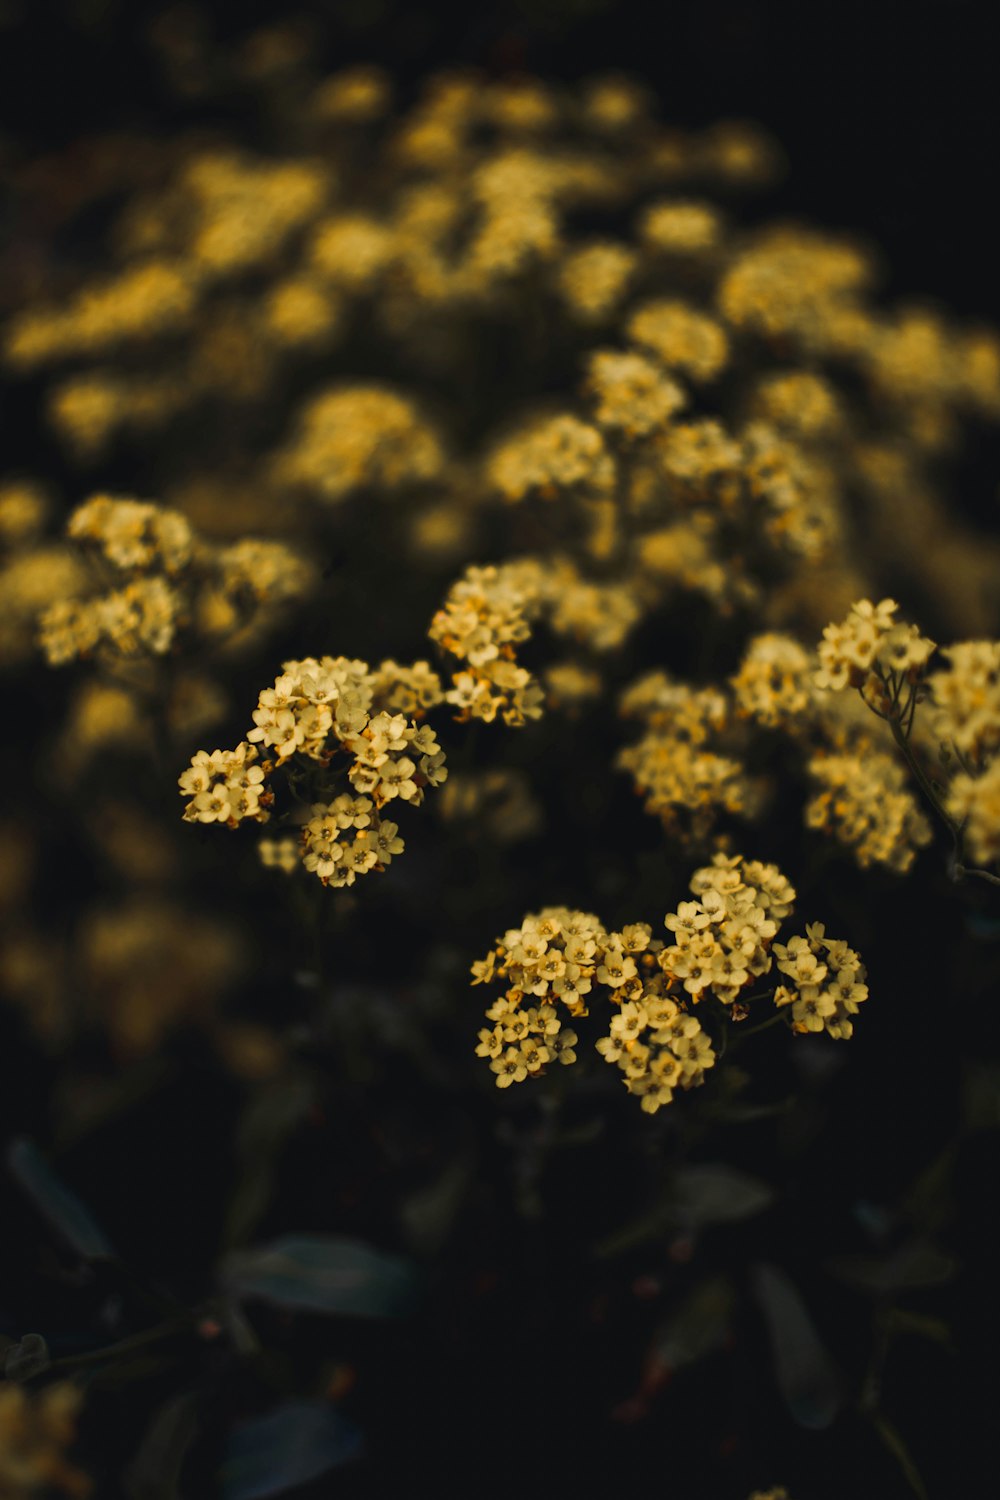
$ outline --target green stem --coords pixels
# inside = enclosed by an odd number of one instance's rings
[[[736,1033],[734,1041],[740,1041],[774,1026],[785,1019],[783,1010],[779,1009],[766,1020],[748,1028],[740,1027]]]
[[[51,1362],[42,1373],[48,1374],[49,1371],[74,1368],[113,1359],[173,1336],[195,1321],[195,1314],[189,1313],[183,1318],[174,1318],[109,1346],[82,1354],[62,1357]]]
[[[994,886],[1000,886],[1000,877],[981,869],[964,865],[962,861],[962,845],[961,828],[947,813],[933,784],[921,766],[909,741],[909,732],[912,727],[913,711],[909,715],[909,721],[905,729],[898,717],[889,717],[888,722],[895,742],[907,765],[938,817],[950,834],[953,846],[949,866],[950,877],[957,882],[969,877],[979,878]]]

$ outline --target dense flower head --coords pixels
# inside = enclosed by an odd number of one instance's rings
[[[789,1006],[794,1031],[802,1033],[825,1031],[836,1039],[849,1039],[853,1033],[853,1020],[860,1004],[868,998],[867,973],[859,956],[844,940],[826,938],[824,923],[807,925],[806,937],[792,937],[787,944],[774,943],[775,968],[794,982],[779,986],[774,998],[779,1007]]]
[[[871,266],[863,252],[851,244],[804,229],[783,227],[759,232],[735,258],[720,282],[717,302],[724,317],[735,329],[755,333],[770,340],[790,339],[808,349],[827,351],[855,331],[850,318],[859,307],[858,298],[871,280]],[[858,338],[868,330],[862,319],[857,326]]]
[[[82,1500],[92,1493],[93,1483],[90,1477],[68,1460],[67,1452],[75,1440],[77,1420],[84,1394],[82,1387],[62,1379],[37,1391],[7,1380],[0,1391],[0,1491],[11,1500],[31,1500],[32,1496],[57,1495]]]
[[[38,640],[49,664],[55,666],[96,655],[106,664],[132,659],[163,657],[195,642],[234,642],[242,633],[262,629],[282,606],[306,596],[316,585],[316,569],[285,542],[247,537],[228,546],[215,546],[197,535],[184,513],[158,504],[98,493],[75,508],[67,519],[66,534],[97,565],[87,578],[67,578],[65,566],[43,548],[25,556],[25,562],[37,561],[43,576],[48,558],[49,585],[35,605]],[[123,586],[94,593],[95,578],[107,583],[115,574],[124,576]]]
[[[404,847],[396,823],[380,817],[387,804],[422,805],[427,787],[438,787],[448,778],[445,756],[432,727],[417,720],[441,700],[440,682],[424,661],[408,667],[387,658],[374,672],[363,660],[325,656],[286,661],[272,688],[262,690],[246,738],[235,751],[198,752],[179,780],[182,794],[190,797],[183,816],[189,821],[224,822],[233,828],[245,818],[266,821],[276,800],[267,778],[282,768],[312,778],[316,787],[328,792],[338,769],[343,767],[350,790],[310,804],[310,816],[301,827],[299,846],[302,864],[327,886],[352,886],[358,875],[383,870]],[[260,847],[263,864],[286,871],[290,860],[287,838]],[[413,715],[378,705],[412,704]]]
[[[929,678],[930,699],[934,709],[934,731],[938,739],[951,746],[977,764],[1000,750],[1000,642],[987,640],[961,641],[940,649],[948,664]]]
[[[907,626],[895,620],[898,603],[888,598],[876,603],[863,599],[854,604],[846,620],[826,626],[819,648],[820,668],[815,678],[818,688],[837,691],[848,686],[861,687],[873,672],[880,671],[914,675],[922,671],[936,644],[921,635],[916,625]]]
[[[719,210],[711,203],[678,199],[655,200],[643,210],[638,223],[638,234],[645,248],[653,253],[680,256],[702,255],[715,249],[722,237],[723,221]]]
[[[538,613],[540,601],[537,580],[533,567],[514,563],[501,567],[472,567],[452,586],[443,607],[436,612],[428,632],[431,639],[460,663],[444,699],[456,708],[460,719],[476,718],[491,722],[499,715],[507,725],[519,726],[542,713],[543,691],[535,678],[516,662],[516,647],[530,638],[532,618]]]
[[[698,842],[706,836],[722,814],[748,815],[754,810],[757,793],[741,761],[710,744],[727,725],[730,710],[725,696],[713,687],[699,690],[671,680],[665,673],[654,673],[634,684],[621,698],[622,713],[643,718],[648,728],[639,740],[619,750],[616,765],[632,774],[637,794],[644,796],[646,810],[659,818],[672,837]]]
[[[721,372],[729,358],[728,339],[723,328],[712,318],[684,302],[668,299],[646,302],[633,311],[626,325],[626,333],[630,341],[656,357],[664,367],[697,382],[711,381]]]
[[[785,945],[774,942],[782,922],[792,913],[797,892],[776,865],[720,853],[693,874],[690,885],[693,896],[664,918],[671,941],[655,939],[650,924],[639,922],[609,931],[594,913],[549,906],[504,933],[486,955],[472,964],[472,983],[504,987],[485,1013],[490,1025],[480,1030],[476,1054],[486,1059],[501,1089],[543,1073],[551,1061],[574,1062],[579,1035],[565,1030],[564,1015],[581,1024],[599,1000],[614,1007],[608,1031],[596,1043],[596,1051],[617,1068],[629,1093],[639,1097],[644,1112],[655,1113],[681,1090],[698,1086],[716,1061],[716,1050],[702,1017],[712,1003],[726,1024],[740,1024],[751,1012],[746,997],[775,967],[797,986],[779,984],[771,996],[778,1009],[788,1006],[793,1031],[825,1030],[837,1039],[851,1036],[853,1016],[868,993],[861,958],[842,941],[826,939],[824,925],[815,923]]]
[[[919,849],[931,841],[931,827],[907,783],[906,770],[894,756],[863,742],[855,748],[838,751],[819,750],[808,759],[806,770],[816,790],[805,808],[806,826],[826,832],[852,850],[862,869],[877,863],[903,874],[910,868]]]
[[[991,865],[1000,859],[1000,758],[996,758],[979,775],[971,775],[963,771],[955,775],[949,788],[945,805],[948,812],[962,828],[972,858],[982,864]]]
[[[575,493],[599,493],[608,491],[614,484],[614,463],[598,428],[567,414],[536,421],[499,445],[488,458],[486,469],[487,480],[505,500],[516,502],[535,496],[548,500]]]
[[[233,751],[196,752],[189,768],[178,780],[182,794],[190,798],[183,815],[186,820],[205,823],[220,822],[234,828],[245,819],[261,822],[268,821],[268,809],[274,798],[267,787],[267,777],[273,768],[273,762],[260,761],[257,748],[244,741]]]
[[[178,512],[150,503],[102,495],[96,495],[75,509],[67,525],[67,534],[73,540],[92,544],[115,567],[126,570],[135,570],[159,567],[170,575],[182,570],[191,559],[194,544],[190,526],[186,518]]]
[[[637,256],[629,246],[611,241],[594,241],[569,251],[560,262],[556,286],[572,317],[583,323],[598,323],[604,321],[617,309],[626,293],[637,264]]]
[[[804,647],[792,637],[778,633],[764,633],[752,638],[748,644],[739,671],[731,680],[737,712],[745,715],[764,727],[793,726],[808,710],[813,700],[812,659]]]
[[[435,478],[445,464],[440,441],[408,398],[379,385],[344,386],[313,397],[301,413],[293,441],[275,459],[278,478],[308,490],[326,502],[339,502],[367,488],[379,494],[392,494]]]

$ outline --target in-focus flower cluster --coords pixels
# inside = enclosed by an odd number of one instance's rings
[[[842,940],[826,939],[824,923],[807,924],[805,937],[792,937],[787,944],[775,943],[774,948],[776,968],[793,982],[789,985],[782,984],[775,993],[775,1005],[790,1006],[793,1030],[801,1033],[825,1031],[835,1038],[850,1038],[853,1033],[853,1020],[860,1004],[869,997],[865,969],[858,954]]]
[[[459,718],[493,721],[499,714],[507,725],[518,726],[541,715],[543,695],[539,682],[516,661],[516,647],[531,637],[530,621],[540,607],[531,571],[513,563],[502,567],[471,567],[451,588],[443,607],[434,616],[428,634],[433,641],[461,663],[444,698],[457,709]]]
[[[591,913],[553,906],[526,917],[520,927],[508,930],[489,953],[472,965],[473,984],[502,984],[505,990],[485,1012],[490,1025],[480,1030],[476,1054],[486,1059],[501,1089],[543,1073],[550,1064],[575,1062],[579,1035],[564,1022],[583,1021],[598,995],[615,1007],[609,1029],[596,1043],[596,1050],[619,1069],[628,1092],[639,1097],[643,1111],[653,1113],[673,1099],[676,1090],[698,1086],[717,1059],[710,1028],[744,1021],[762,992],[747,996],[775,966],[795,984],[782,984],[770,994],[778,1008],[788,1006],[793,1031],[825,1030],[835,1038],[851,1037],[853,1016],[868,993],[861,959],[844,942],[826,939],[822,923],[807,927],[807,938],[793,937],[785,946],[773,941],[797,899],[793,886],[775,865],[718,853],[711,864],[696,870],[689,885],[694,898],[683,902],[663,921],[673,941],[654,940],[650,925],[639,922],[611,932]]]
[[[816,675],[816,685],[822,689],[839,690],[849,686],[865,689],[876,707],[882,708],[886,693],[893,690],[887,678],[894,675],[912,682],[922,671],[935,648],[935,643],[922,636],[917,625],[905,625],[894,618],[899,605],[890,598],[876,604],[864,599],[855,604],[845,621],[826,626],[819,648],[820,668]]]
[[[432,727],[417,720],[443,698],[440,683],[425,661],[408,668],[388,659],[372,672],[364,661],[326,656],[286,662],[273,687],[261,691],[248,736],[234,751],[198,752],[178,781],[182,794],[188,798],[183,817],[191,822],[223,822],[233,828],[244,820],[266,822],[275,801],[270,778],[279,767],[289,769],[288,783],[304,812],[300,835],[301,861],[325,885],[352,886],[358,875],[385,868],[404,846],[396,823],[380,815],[389,803],[421,805],[427,786],[439,786],[447,777],[445,758]],[[285,869],[288,863],[287,841],[269,840],[261,856],[264,865]],[[342,772],[352,791],[332,795]],[[400,702],[412,705],[413,716],[391,710]],[[304,782],[312,792],[307,802]]]

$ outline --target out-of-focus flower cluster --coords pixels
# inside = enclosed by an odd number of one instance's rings
[[[59,1381],[34,1393],[17,1384],[7,1383],[0,1389],[0,1493],[8,1500],[30,1500],[47,1495],[58,1495],[82,1500],[93,1491],[90,1477],[70,1462],[66,1455],[75,1438],[76,1419],[83,1397],[81,1388],[68,1381]]]
[[[62,594],[40,612],[38,627],[41,646],[50,665],[61,665],[78,658],[99,655],[111,660],[164,656],[173,649],[179,633],[187,629],[207,643],[261,622],[267,611],[307,594],[315,582],[315,568],[282,542],[248,539],[227,547],[214,547],[197,538],[184,515],[153,503],[97,494],[72,511],[65,531],[91,565],[91,591],[79,575],[76,596]],[[107,583],[126,578],[125,586],[107,589]],[[93,584],[106,587],[94,593]]]
[[[824,1030],[836,1038],[850,1038],[859,1004],[867,998],[865,967],[844,941],[826,939],[823,924],[814,924],[784,945],[773,941],[797,899],[793,886],[775,865],[718,854],[711,864],[696,870],[689,885],[693,896],[663,919],[673,941],[654,939],[650,925],[639,922],[611,932],[592,914],[555,906],[526,917],[520,927],[509,929],[490,952],[472,965],[473,984],[502,983],[504,991],[485,1012],[491,1025],[480,1030],[476,1054],[487,1059],[501,1089],[541,1074],[554,1062],[574,1063],[579,1035],[564,1022],[588,1017],[592,998],[602,994],[615,1008],[608,1033],[596,1041],[596,1050],[619,1069],[628,1092],[641,1098],[641,1109],[652,1114],[673,1099],[675,1091],[699,1085],[716,1060],[712,1028],[745,1021],[762,992],[749,995],[775,967],[788,979],[770,993],[775,1006],[789,1008],[792,1030],[801,1033]],[[704,1001],[712,1019],[692,1010]]]

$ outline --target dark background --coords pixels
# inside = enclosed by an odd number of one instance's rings
[[[641,76],[661,98],[663,118],[690,127],[744,115],[767,125],[785,149],[790,171],[760,209],[864,233],[882,248],[890,298],[935,297],[963,318],[1000,321],[994,205],[1000,114],[995,80],[1000,23],[997,9],[960,0],[918,5],[718,0],[686,5],[575,0],[461,6],[361,0],[293,10],[273,2],[199,7],[218,39],[237,41],[259,24],[306,15],[329,68],[369,59],[387,66],[405,91],[430,70],[458,63],[569,80],[615,67]],[[614,1136],[607,1149],[548,1185],[552,1210],[541,1228],[523,1230],[495,1209],[475,1217],[441,1262],[431,1315],[373,1347],[354,1332],[349,1355],[370,1372],[359,1410],[375,1460],[364,1475],[326,1480],[315,1494],[390,1493],[408,1478],[489,1494],[506,1482],[527,1494],[601,1484],[636,1488],[698,1500],[737,1493],[734,1475],[788,1482],[794,1500],[833,1500],[818,1474],[845,1494],[910,1494],[875,1442],[774,1424],[770,1387],[758,1392],[760,1411],[740,1401],[757,1389],[755,1328],[727,1359],[691,1376],[677,1409],[664,1399],[654,1423],[600,1427],[641,1366],[650,1316],[632,1289],[649,1270],[643,1257],[607,1273],[574,1263],[574,1241],[633,1211],[643,1174],[622,1163]],[[833,873],[834,905],[857,920],[848,937],[866,954],[877,952],[881,1014],[863,1017],[868,1050],[832,1084],[828,1121],[813,1156],[781,1165],[792,1195],[765,1227],[705,1248],[705,1269],[773,1252],[778,1242],[830,1331],[838,1327],[863,1363],[864,1320],[812,1272],[826,1251],[856,1248],[843,1206],[900,1190],[955,1132],[961,1079],[951,1026],[962,1028],[964,1049],[996,1054],[997,943],[986,900],[966,901],[946,884],[936,849],[909,884],[872,876],[859,885],[848,862]],[[64,4],[0,0],[0,162],[21,163],[102,130],[173,131],[206,113],[204,103],[183,104],[166,88],[146,35],[152,8],[126,0]],[[73,1178],[120,1239],[184,1292],[196,1290],[231,1165],[228,1140],[234,1103],[192,1043],[174,1092],[162,1091],[130,1135],[76,1156]],[[955,1180],[961,1210],[948,1247],[962,1254],[967,1273],[944,1309],[964,1341],[966,1377],[916,1350],[894,1390],[936,1500],[995,1493],[976,1457],[988,1438],[994,1362],[994,1131],[967,1143]],[[314,1212],[314,1225],[381,1236],[377,1204],[398,1192],[387,1163],[398,1142],[417,1140],[430,1162],[467,1123],[468,1101],[415,1091],[403,1067],[387,1084],[397,1103],[370,1140],[354,1135],[366,1100],[335,1095],[320,1137],[304,1140],[271,1217],[276,1232],[287,1227],[340,1149],[341,1197]],[[12,1077],[8,1053],[6,1087],[11,1127],[45,1133],[45,1068],[36,1058]],[[115,1183],[153,1177],[176,1212],[173,1235],[154,1241],[155,1213],[121,1201]],[[22,1276],[38,1250],[38,1227],[25,1210],[7,1222]],[[488,1130],[495,1099],[476,1104],[487,1176],[506,1172],[506,1155]],[[749,1170],[774,1144],[752,1133],[728,1157]],[[249,106],[238,96],[211,101],[215,119],[246,120]],[[29,1294],[21,1330],[59,1316]],[[930,986],[949,1019],[927,1007],[909,1016],[906,1001]],[[238,1379],[214,1414],[221,1427],[239,1407]],[[585,1210],[596,1170],[602,1174],[602,1211]],[[310,1357],[308,1332],[288,1345],[300,1368]],[[143,1421],[142,1405],[120,1395],[129,1420]],[[93,1453],[110,1440],[111,1422],[89,1439]],[[754,1460],[728,1466],[727,1442]],[[781,832],[757,853],[780,858]],[[984,1380],[971,1379],[977,1356],[990,1365]],[[988,922],[970,937],[970,910]],[[703,1428],[688,1425],[696,1411],[709,1412]],[[961,974],[952,958],[965,945]]]
[[[791,170],[778,203],[825,224],[868,231],[883,247],[894,293],[945,297],[958,314],[989,317],[1000,307],[992,217],[998,135],[997,66],[1000,20],[996,7],[963,0],[902,4],[887,0],[793,3],[782,0],[528,0],[486,4],[410,4],[395,0],[339,0],[299,7],[261,0],[236,5],[215,1],[197,8],[219,40],[242,38],[256,25],[303,16],[314,24],[317,49],[333,67],[359,60],[378,60],[404,84],[442,66],[468,62],[497,73],[525,70],[564,80],[613,67],[635,72],[656,89],[666,119],[694,127],[723,117],[750,116],[771,128],[788,154]],[[86,131],[134,126],[169,128],[179,122],[177,100],[165,92],[147,41],[148,20],[165,9],[129,0],[1,0],[0,13],[0,117],[16,151],[55,147]]]

